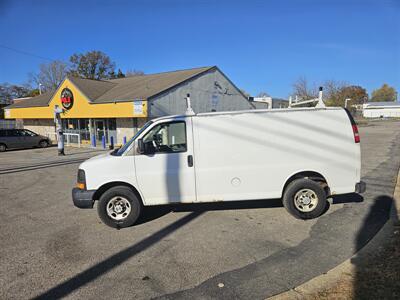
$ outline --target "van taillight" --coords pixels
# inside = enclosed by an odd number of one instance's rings
[[[360,138],[357,125],[352,125],[353,132],[354,136],[354,139],[355,143],[360,143]]]
[[[358,128],[354,119],[351,114],[347,108],[344,108],[345,111],[350,121],[352,127],[354,138],[355,143],[360,143],[360,138],[358,130]]]

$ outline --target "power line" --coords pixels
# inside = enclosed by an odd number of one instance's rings
[[[17,53],[29,56],[34,57],[45,60],[50,61],[54,61],[54,59],[52,59],[41,56],[25,51],[14,48],[4,45],[0,44],[0,47],[8,50],[13,51]]]

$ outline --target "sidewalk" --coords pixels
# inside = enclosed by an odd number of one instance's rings
[[[269,298],[270,300],[313,299],[400,299],[400,169],[399,172],[392,202],[391,218],[367,245],[351,258],[347,260],[330,271],[288,291]]]

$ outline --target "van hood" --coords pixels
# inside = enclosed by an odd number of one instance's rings
[[[100,154],[90,158],[84,161],[84,162],[80,164],[79,169],[84,169],[100,163],[104,163],[105,162],[111,158],[112,160],[113,156],[109,154],[111,153],[109,151],[108,153]]]

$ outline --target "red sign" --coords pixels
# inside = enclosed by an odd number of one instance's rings
[[[67,88],[64,88],[61,93],[61,103],[64,108],[68,110],[72,108],[73,104],[73,95],[71,90]]]

